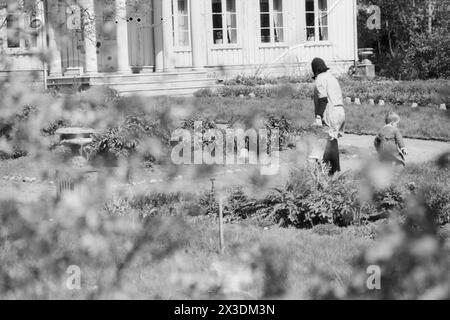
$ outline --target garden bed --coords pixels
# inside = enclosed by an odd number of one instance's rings
[[[345,78],[341,78],[340,81],[344,97],[348,97],[353,99],[358,98],[362,102],[368,103],[372,100],[375,102],[382,100],[386,103],[394,105],[412,105],[414,102],[423,107],[428,106],[438,107],[442,104],[450,105],[450,82],[446,80],[414,81],[364,81]],[[266,97],[278,98],[285,97],[295,99],[311,99],[313,95],[314,84],[307,82],[298,82],[274,79],[270,80],[259,80],[249,80],[231,81],[225,84],[225,86],[214,91],[208,89],[197,92],[196,97],[203,97],[219,96],[224,97],[245,97],[268,98]]]

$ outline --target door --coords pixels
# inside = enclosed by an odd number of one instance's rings
[[[116,17],[115,0],[101,0],[99,1],[95,1],[96,7],[96,30],[98,54],[98,68],[99,72],[113,72],[117,71],[117,48],[116,23]]]
[[[145,69],[148,71],[153,71],[154,63],[154,44],[153,35],[154,31],[153,20],[153,1],[145,0],[135,1],[127,7],[128,25],[129,52],[130,58],[130,65],[136,70]]]

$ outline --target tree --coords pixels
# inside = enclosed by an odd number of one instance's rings
[[[429,73],[422,71],[418,73],[413,71],[423,63],[438,62],[437,52],[443,50],[447,53],[450,48],[438,48],[440,42],[429,43],[430,39],[445,41],[449,37],[450,1],[446,0],[399,0],[395,1],[387,0],[359,0],[360,13],[358,19],[360,33],[359,42],[361,47],[376,47],[375,61],[381,74],[396,78],[413,77],[433,77],[446,75],[448,71],[440,69],[450,69],[449,65],[439,64],[436,71]],[[368,30],[366,22],[370,15],[366,10],[371,4],[379,7],[381,11],[381,22],[379,30]],[[411,53],[419,47],[426,47],[431,45],[431,49],[426,50],[432,56]],[[447,56],[445,52],[439,56]],[[435,51],[435,56],[431,53]],[[410,59],[405,59],[408,55]]]

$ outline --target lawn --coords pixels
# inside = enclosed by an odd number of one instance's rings
[[[283,116],[292,122],[293,127],[299,130],[308,130],[314,118],[314,108],[312,100],[299,100],[283,98],[276,99],[272,98],[250,99],[209,97],[211,98],[161,98],[158,103],[163,109],[172,106],[185,107],[194,114],[202,118],[223,121],[248,121],[260,117],[275,116],[279,117]],[[405,137],[425,139],[433,139],[450,141],[450,131],[448,123],[450,112],[429,107],[412,108],[405,106],[396,106],[390,105],[380,106],[364,105],[346,105],[346,129],[347,133],[364,134],[376,134],[380,128],[384,126],[385,115],[390,111],[395,111],[402,117],[400,128]]]
[[[54,201],[55,187],[47,179],[53,179],[52,165],[45,161],[53,155],[39,137],[40,130],[48,125],[46,116],[41,118],[43,122],[32,127],[31,143],[38,147],[28,157],[0,162],[0,175],[37,177],[38,181],[31,183],[1,179],[0,192],[7,190],[16,201],[0,202],[0,298],[136,298],[141,299],[230,298],[314,298],[317,287],[348,288],[355,278],[353,261],[368,249],[383,243],[384,238],[374,232],[386,222],[369,223],[353,214],[354,210],[362,212],[358,189],[366,175],[353,171],[337,184],[325,175],[317,177],[306,171],[297,176],[296,189],[290,189],[282,183],[278,184],[281,196],[272,197],[273,187],[265,185],[260,195],[238,194],[233,207],[226,199],[225,252],[219,255],[217,211],[216,199],[206,203],[197,197],[194,201],[181,193],[182,203],[160,204],[154,197],[157,184],[144,180],[139,191],[128,179],[134,174],[138,179],[155,180],[152,171],[130,160],[96,180],[80,183],[81,188],[59,201]],[[128,114],[134,111],[169,111],[172,125],[186,118],[245,123],[249,127],[257,120],[271,116],[286,117],[292,124],[292,132],[310,131],[314,108],[310,100],[226,98],[164,98],[150,99],[122,98],[115,108],[89,109],[94,119],[111,113],[108,125],[121,125],[125,105]],[[403,219],[408,219],[405,209],[413,198],[425,190],[424,202],[441,221],[448,221],[448,208],[450,201],[448,194],[449,170],[440,168],[433,163],[419,163],[407,167],[394,182],[392,188],[377,190],[374,210],[401,213]],[[394,108],[403,118],[401,128],[405,136],[450,140],[447,112],[429,108],[410,109],[403,106],[347,106],[347,130],[356,133],[374,133],[383,125],[385,113]],[[157,197],[167,199],[175,186],[181,187],[183,192],[198,195],[204,191],[197,180],[170,180],[164,195],[157,193]],[[68,265],[78,266],[82,273],[80,290],[67,290]],[[390,251],[423,265],[414,255],[425,251],[404,249],[410,243],[408,230],[401,245]],[[260,212],[243,208],[244,198],[277,219],[258,220]],[[340,228],[330,224],[336,216],[350,217],[353,213],[352,226]],[[145,206],[130,205],[137,190],[148,196]],[[242,171],[233,173],[225,171],[222,176],[234,186],[239,182],[234,176],[247,177]],[[358,152],[344,146],[342,159],[363,162],[362,158],[352,157]],[[284,166],[290,169],[299,163],[285,162]],[[142,122],[145,128],[155,129],[154,124]],[[132,119],[139,129],[139,116]],[[403,265],[401,260],[393,259],[394,264]],[[132,173],[131,167],[137,164],[138,170]],[[205,180],[207,188],[211,185],[208,176]],[[93,121],[89,126],[97,127],[99,122]],[[422,235],[413,234],[413,238],[421,239]],[[446,270],[445,261],[438,265]],[[251,212],[241,216],[235,212]],[[121,138],[113,139],[123,145]],[[330,195],[337,197],[328,202]],[[162,121],[156,127],[164,127]],[[296,229],[292,226],[312,229]],[[391,262],[379,261],[381,265]]]
[[[236,271],[241,265],[248,266],[249,262],[242,258],[237,258],[239,252],[250,252],[259,247],[272,248],[276,250],[275,256],[267,257],[285,262],[288,267],[282,270],[283,281],[286,292],[281,298],[306,299],[310,296],[308,291],[314,284],[313,272],[325,274],[335,279],[335,286],[347,284],[352,275],[350,263],[362,250],[373,243],[370,239],[352,235],[354,228],[342,231],[341,235],[330,236],[317,234],[312,231],[278,228],[265,229],[250,225],[230,224],[225,226],[225,251],[223,255],[218,254],[218,225],[216,219],[205,217],[200,218],[188,218],[188,227],[185,231],[188,235],[188,240],[183,247],[173,255],[156,262],[152,261],[152,257],[144,251],[134,259],[122,278],[120,294],[105,292],[102,298],[166,299],[213,298],[215,294],[199,287],[191,290],[185,283],[197,278],[199,283],[206,283],[209,276],[213,277],[212,266],[219,261],[233,261]],[[45,284],[49,289],[48,298],[63,299],[83,299],[97,290],[99,283],[111,276],[113,268],[107,265],[94,268],[89,264],[72,258],[70,263],[79,266],[82,271],[81,290],[69,291],[61,283],[53,282]],[[60,249],[66,251],[79,246],[79,240],[76,234],[69,232],[60,235]],[[252,298],[251,293],[255,291],[256,284],[245,286],[245,283],[241,288],[247,295],[241,292],[230,293],[229,297]],[[11,266],[20,266],[21,262],[17,261],[11,265],[4,246],[0,251],[1,260]],[[237,272],[237,282],[245,282]],[[20,298],[33,298],[25,293]],[[12,296],[2,296],[1,298],[12,298]],[[216,280],[218,285],[221,280]],[[117,246],[121,245],[117,240]]]

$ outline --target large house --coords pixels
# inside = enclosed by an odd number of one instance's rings
[[[357,59],[356,0],[46,0],[0,0],[0,48],[3,58],[0,62],[0,74],[36,71],[49,86],[69,85],[77,82],[86,85],[109,85],[124,93],[141,92],[152,94],[189,93],[196,89],[212,85],[216,79],[228,78],[238,74],[281,75],[297,75],[306,71],[311,60],[317,56],[324,58],[336,73],[345,72]],[[51,58],[44,64],[38,52],[47,52]]]

